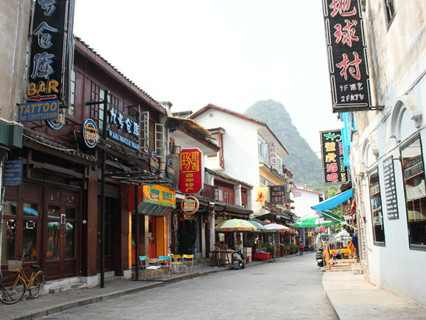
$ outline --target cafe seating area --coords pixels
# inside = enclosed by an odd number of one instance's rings
[[[178,255],[173,254],[166,256],[160,256],[157,258],[149,258],[145,256],[139,256],[139,279],[144,280],[153,280],[157,281],[166,280],[167,278],[171,278],[172,274],[176,273],[187,273],[193,271],[194,261],[194,255]]]

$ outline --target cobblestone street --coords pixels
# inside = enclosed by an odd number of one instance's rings
[[[314,256],[309,254],[288,259],[279,259],[275,262],[249,267],[243,270],[231,270],[190,279],[170,284],[135,294],[123,296],[116,299],[72,309],[64,312],[45,317],[44,319],[181,319],[260,319],[264,317],[273,319],[337,319],[333,309],[323,292],[321,281],[323,274],[316,266]]]

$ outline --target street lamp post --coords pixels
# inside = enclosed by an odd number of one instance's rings
[[[105,180],[106,158],[106,153],[104,149],[101,149],[101,233],[100,256],[100,289],[105,287],[105,232]],[[106,127],[107,121],[106,122],[107,115],[108,99],[107,99],[109,92],[108,90],[104,90],[104,99],[100,101],[89,102],[85,105],[98,105],[103,104],[103,120],[102,137],[105,142],[107,135]]]

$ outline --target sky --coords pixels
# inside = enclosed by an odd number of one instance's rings
[[[119,0],[76,0],[74,23],[74,33],[156,101],[169,101],[173,104],[172,112],[198,110],[211,103],[217,106],[242,113],[258,101],[271,99],[284,105],[299,133],[309,144],[314,152],[320,151],[319,131],[341,128],[341,124],[332,110],[321,0]]]

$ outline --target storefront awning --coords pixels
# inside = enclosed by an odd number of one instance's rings
[[[315,210],[324,211],[329,210],[345,202],[350,199],[353,195],[353,189],[350,189],[346,191],[333,197],[323,201],[317,205],[310,207]]]

